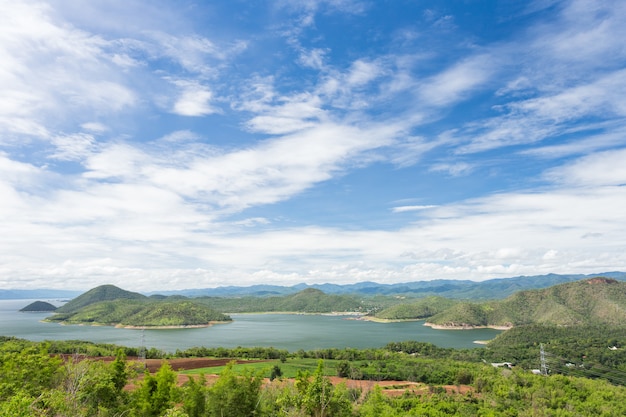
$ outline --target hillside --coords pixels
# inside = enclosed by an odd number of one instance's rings
[[[626,283],[607,278],[599,277],[558,285],[545,289],[521,291],[501,301],[478,303],[461,303],[428,318],[429,324],[446,327],[500,326],[513,326],[533,324],[558,325],[562,326],[603,324],[616,325],[626,322]]]
[[[282,296],[266,297],[219,298],[207,297],[199,299],[222,311],[226,311],[232,313],[265,312],[288,312],[311,313],[352,312],[366,312],[367,306],[363,302],[355,297],[347,295],[330,295],[316,289],[308,288],[295,294]]]
[[[57,313],[45,321],[58,322],[69,324],[82,324],[105,325],[160,327],[177,326],[200,326],[207,325],[213,322],[222,322],[231,321],[230,317],[214,310],[207,305],[187,300],[178,300],[172,301],[124,299],[97,302],[68,313]]]
[[[57,307],[50,303],[42,301],[36,301],[32,303],[19,310],[19,311],[24,312],[50,312],[54,311],[58,308]]]
[[[141,294],[124,290],[112,285],[101,285],[86,292],[73,299],[61,307],[57,309],[57,313],[69,313],[76,312],[82,308],[92,304],[104,301],[109,301],[121,299],[136,300],[143,300],[148,298]]]
[[[458,301],[436,296],[430,296],[413,302],[400,304],[389,307],[375,314],[374,317],[385,320],[423,319],[427,318],[451,308],[458,303]]]

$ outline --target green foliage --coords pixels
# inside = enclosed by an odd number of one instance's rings
[[[174,326],[205,325],[212,322],[221,321],[231,321],[230,317],[216,311],[206,305],[188,300],[173,301],[118,299],[111,301],[105,301],[93,303],[69,313],[61,314],[56,314],[46,320],[51,321],[59,321],[71,324],[79,324],[83,323],[113,325],[136,326]]]
[[[356,297],[348,295],[328,295],[317,289],[309,288],[295,294],[283,296],[271,297],[218,298],[210,297],[198,298],[197,301],[202,301],[221,311],[227,311],[232,313],[255,312],[288,312],[319,313],[342,312],[348,311],[353,312],[366,312],[373,308],[373,306]]]
[[[31,395],[21,390],[14,392],[12,396],[0,402],[0,416],[13,417],[41,417],[46,416],[45,410],[40,409],[37,405],[37,399]]]
[[[135,393],[135,402],[138,416],[145,417],[149,417],[160,416],[167,410],[172,407],[174,403],[178,398],[178,390],[176,386],[176,375],[172,370],[168,362],[164,362],[155,375],[151,375],[148,371],[145,372],[144,377],[139,388]]]
[[[247,417],[256,415],[259,405],[260,388],[263,380],[259,376],[246,373],[239,375],[232,370],[233,362],[220,373],[219,378],[209,390],[208,397],[207,415],[214,417]]]
[[[345,387],[341,388],[334,387],[328,378],[324,376],[323,365],[323,361],[320,359],[316,370],[312,377],[307,373],[300,373],[296,378],[295,385],[300,395],[300,405],[310,416],[315,417],[336,416],[338,417],[351,415],[351,407]]]
[[[409,303],[403,303],[389,307],[375,314],[375,317],[382,319],[391,320],[418,319],[424,319],[446,310],[458,303],[458,301],[444,298],[442,297],[431,296]]]
[[[270,380],[275,380],[273,379],[279,378],[283,375],[280,366],[276,365],[272,367],[272,370],[270,376]]]
[[[521,291],[503,300],[480,303],[463,303],[457,304],[448,309],[429,318],[430,323],[448,326],[476,326],[495,325],[502,326],[536,324],[567,326],[590,324],[596,325],[605,324],[617,325],[626,322],[626,283],[604,278],[594,278],[585,280],[558,285],[545,289]]]
[[[73,299],[57,309],[57,313],[72,313],[92,304],[104,301],[109,301],[122,299],[133,300],[143,300],[148,298],[141,294],[124,290],[112,285],[102,285],[88,291]]]
[[[187,417],[206,416],[364,416],[510,416],[609,416],[626,415],[626,387],[612,385],[600,379],[591,379],[577,367],[578,376],[552,374],[546,377],[534,375],[518,366],[511,370],[497,369],[488,364],[449,359],[453,357],[477,361],[476,351],[487,355],[524,351],[538,358],[536,338],[543,339],[547,352],[564,352],[570,348],[593,371],[591,361],[607,361],[619,367],[625,363],[623,349],[626,344],[624,327],[564,327],[534,326],[516,328],[504,334],[486,349],[460,351],[436,348],[421,342],[397,342],[384,349],[355,350],[351,349],[301,352],[301,356],[331,356],[342,359],[321,360],[290,358],[283,366],[303,365],[294,382],[282,379],[263,388],[259,372],[244,369],[236,371],[232,363],[224,369],[214,386],[207,386],[203,376],[190,380],[180,389],[176,387],[176,375],[166,363],[156,374],[146,373],[132,394],[122,390],[129,372],[125,365],[124,350],[119,350],[114,362],[95,361],[76,356],[62,361],[48,354],[48,344],[29,342],[11,338],[0,338],[0,416],[70,416],[74,417],[153,416]],[[380,388],[374,388],[362,397],[359,390],[350,391],[343,384],[333,386],[327,376],[335,370],[360,370],[364,378],[375,380],[394,379],[421,382],[428,390],[418,395],[408,392],[398,397],[387,397]],[[462,385],[470,391],[464,394],[446,391],[443,385],[452,386],[454,392]]]
[[[539,344],[542,343],[547,353],[546,360],[551,372],[583,376],[591,378],[603,378],[618,384],[626,385],[626,326],[595,325],[591,326],[572,326],[568,327],[539,325],[529,325],[516,327],[501,334],[488,344],[488,348],[484,351],[485,357],[488,361],[499,362],[506,361],[515,363],[519,367],[526,369],[539,369]]]
[[[18,342],[4,342],[0,348],[0,402],[8,399],[18,392],[36,397],[42,390],[53,387],[56,379],[59,375],[61,360],[49,355],[47,344],[32,345],[24,347]]]
[[[206,386],[206,379],[203,373],[201,374],[198,379],[191,377],[186,383],[183,388],[182,394],[183,400],[183,409],[189,417],[201,417],[206,416],[208,390]]]
[[[36,301],[32,303],[19,310],[19,311],[24,312],[48,312],[55,311],[56,307],[50,303],[41,301]]]

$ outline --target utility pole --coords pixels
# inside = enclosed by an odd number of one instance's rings
[[[543,344],[540,344],[540,371],[541,375],[547,376],[548,374],[548,369],[546,364],[545,353],[544,347]]]

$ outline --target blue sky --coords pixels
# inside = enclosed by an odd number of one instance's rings
[[[482,279],[550,273],[592,273],[626,269],[626,4],[621,1],[421,1],[397,0],[155,1],[0,1],[0,288],[88,288],[109,282],[136,291],[237,285],[375,281],[387,283],[437,279]]]

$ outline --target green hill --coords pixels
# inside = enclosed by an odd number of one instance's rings
[[[45,320],[70,324],[90,324],[132,326],[185,326],[206,325],[212,322],[232,321],[230,317],[217,311],[205,303],[196,302],[180,296],[170,297],[147,297],[141,294],[124,290],[112,285],[102,285],[86,292],[56,310],[54,315]]]
[[[201,300],[222,311],[227,311],[231,313],[256,312],[288,312],[311,313],[352,312],[358,312],[363,311],[366,307],[357,297],[346,295],[329,295],[317,289],[309,288],[295,294],[283,296],[267,297],[218,298],[214,297],[201,298]]]
[[[400,304],[389,307],[375,314],[376,318],[388,320],[424,319],[446,310],[452,307],[460,301],[458,301],[436,296],[430,296],[413,302]]]
[[[626,322],[626,283],[606,278],[599,277],[575,282],[562,284],[545,289],[521,291],[503,300],[481,303],[461,303],[429,318],[429,324],[452,327],[483,326],[514,326],[532,324],[558,325],[562,326],[600,324],[620,324]]]
[[[19,311],[24,312],[50,312],[54,311],[58,308],[56,307],[50,303],[42,301],[36,301],[32,303],[19,310]]]
[[[214,310],[207,305],[187,300],[176,300],[172,301],[164,300],[146,300],[118,299],[111,301],[104,301],[91,304],[73,312],[56,314],[46,320],[49,321],[76,324],[110,325],[155,327],[172,326],[190,326],[205,325],[215,322],[231,321],[230,317]]]
[[[61,307],[57,309],[57,313],[70,313],[75,312],[88,305],[104,301],[109,301],[121,299],[136,300],[143,300],[149,298],[141,294],[124,290],[112,285],[103,285],[94,288],[73,299]]]

